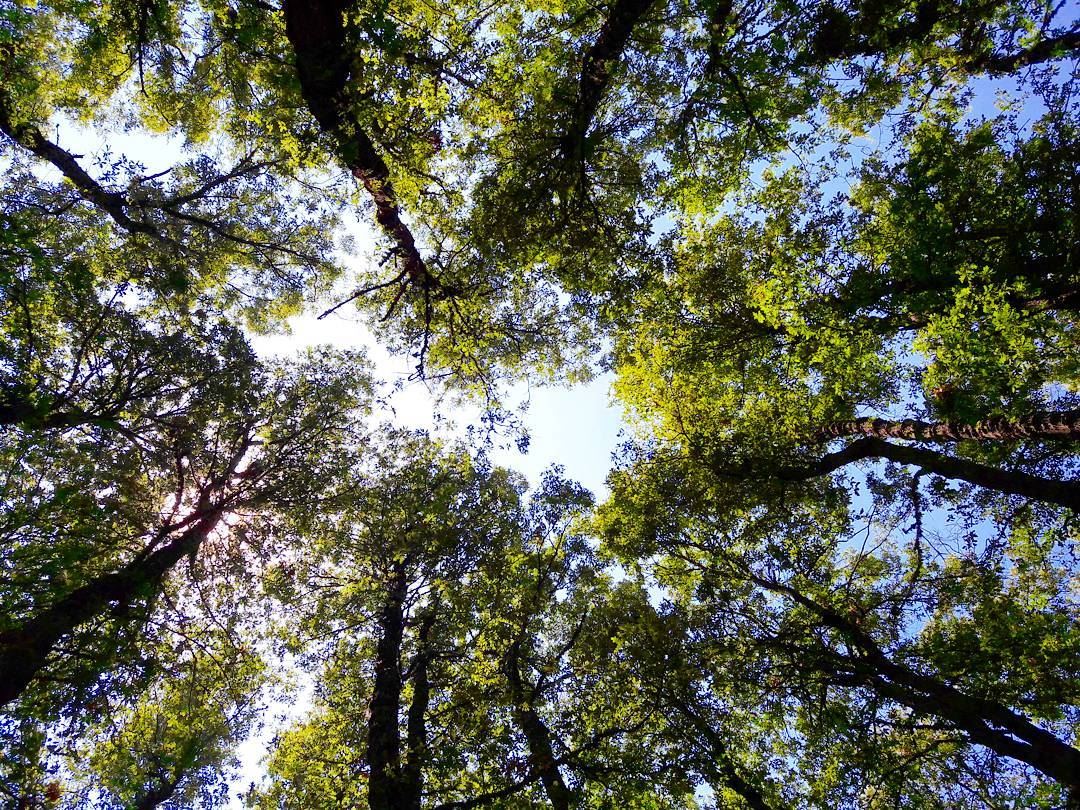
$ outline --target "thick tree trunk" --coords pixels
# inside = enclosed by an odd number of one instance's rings
[[[981,697],[973,697],[946,683],[891,660],[869,634],[839,612],[817,602],[790,585],[767,579],[748,572],[750,581],[768,590],[784,594],[819,617],[826,625],[838,631],[861,652],[858,656],[829,652],[834,666],[823,674],[833,676],[838,682],[869,687],[878,693],[917,711],[941,718],[967,734],[971,741],[988,748],[998,754],[1024,762],[1073,791],[1080,791],[1080,752],[1003,704]]]
[[[308,108],[326,133],[337,139],[339,155],[351,172],[362,184],[375,204],[377,221],[387,235],[391,237],[404,264],[403,274],[412,283],[431,291],[438,286],[420,254],[410,229],[403,221],[387,165],[369,136],[355,121],[347,120],[344,113],[348,106],[347,89],[353,55],[347,47],[344,14],[354,4],[349,0],[286,0],[283,7],[286,24],[286,34],[294,50],[296,67],[302,93]]]
[[[400,780],[400,734],[398,718],[402,687],[400,658],[404,627],[404,606],[407,590],[406,569],[404,563],[396,563],[387,586],[386,598],[378,619],[378,632],[373,689],[369,705],[367,760],[369,767],[369,805],[372,810],[393,810],[403,807]]]
[[[532,705],[533,697],[526,688],[520,673],[520,641],[514,641],[504,661],[504,672],[507,679],[509,695],[513,704],[513,716],[528,744],[530,768],[541,782],[554,810],[568,810],[571,803],[571,795],[560,772],[551,742],[552,736],[548,728]]]
[[[970,424],[955,422],[931,423],[913,419],[895,420],[862,418],[830,424],[822,429],[817,438],[821,441],[856,435],[885,439],[889,438],[935,442],[949,442],[966,440],[989,441],[1013,441],[1031,438],[1080,441],[1080,409],[1068,411],[1031,413],[1020,419],[997,417]]]
[[[778,467],[772,475],[783,480],[800,481],[822,476],[861,460],[880,458],[903,464],[909,464],[945,478],[964,481],[982,487],[1080,510],[1080,482],[1052,480],[1023,472],[1006,470],[972,461],[953,457],[928,449],[890,443],[874,436],[857,440],[842,450],[828,454],[817,461],[798,466]]]
[[[218,506],[201,514],[200,518],[169,543],[145,557],[138,558],[120,570],[97,578],[62,598],[55,604],[18,627],[0,633],[0,706],[18,698],[44,666],[49,655],[61,639],[70,635],[81,625],[100,615],[110,608],[130,607],[141,597],[150,595],[159,590],[166,575],[184,556],[196,553],[201,544],[219,523],[224,512],[224,505]]]
[[[586,53],[583,60],[578,93],[569,129],[563,139],[563,153],[567,158],[578,161],[582,159],[585,139],[600,104],[609,87],[613,67],[620,58],[628,43],[634,27],[646,13],[654,0],[615,0],[596,40]]]

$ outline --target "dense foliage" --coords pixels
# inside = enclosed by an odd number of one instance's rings
[[[6,807],[509,808],[1080,808],[1080,132],[1078,8],[1044,0],[610,0],[417,1],[413,0],[0,0],[0,804]],[[532,483],[490,462],[484,446],[396,426],[365,354],[326,348],[269,359],[252,349],[254,335],[282,332],[299,312],[330,315],[411,360],[418,381],[483,405],[487,427],[514,423],[505,391],[520,379],[574,384],[604,371],[630,422],[602,503],[556,468]],[[238,753],[253,741],[268,748],[257,783],[240,785]],[[259,737],[263,721],[305,691],[290,723]],[[370,230],[375,256],[356,245]]]

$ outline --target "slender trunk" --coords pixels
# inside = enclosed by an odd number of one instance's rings
[[[615,0],[595,42],[587,51],[583,60],[578,93],[569,129],[563,138],[562,150],[567,158],[580,161],[583,156],[585,139],[600,104],[609,87],[613,66],[617,63],[626,47],[634,27],[646,13],[654,0]]]
[[[509,695],[513,703],[513,715],[528,744],[530,769],[537,775],[542,784],[554,810],[568,810],[571,803],[571,796],[559,769],[551,742],[552,736],[548,728],[532,705],[533,695],[528,694],[519,670],[520,658],[520,641],[514,641],[504,662],[504,670],[509,688]]]
[[[418,647],[412,668],[411,679],[413,691],[407,719],[407,739],[405,763],[402,774],[402,807],[411,810],[420,810],[423,784],[423,765],[426,758],[427,733],[426,728],[426,714],[430,699],[430,684],[428,676],[428,666],[431,660],[430,633],[436,617],[435,609],[431,609],[425,615],[420,624],[417,636]]]
[[[368,797],[371,810],[393,810],[401,806],[400,778],[400,735],[398,717],[402,687],[400,657],[404,628],[404,605],[407,589],[406,569],[404,563],[396,563],[387,586],[386,598],[378,619],[379,638],[377,642],[373,691],[369,705],[367,760],[369,767],[369,784]]]
[[[1004,493],[1017,495],[1080,510],[1080,482],[1054,480],[1019,471],[1006,470],[972,461],[953,457],[928,449],[890,443],[875,437],[868,437],[857,440],[842,450],[825,455],[817,461],[802,465],[777,468],[772,475],[783,480],[800,481],[822,476],[860,460],[880,458],[902,464],[910,464],[945,478],[959,480]]]
[[[759,790],[743,778],[731,761],[726,743],[707,721],[682,700],[670,695],[669,701],[674,708],[688,720],[706,741],[709,755],[718,775],[728,787],[741,796],[751,810],[772,810]]]
[[[370,137],[355,121],[347,120],[343,114],[348,105],[347,92],[352,54],[347,46],[344,14],[353,4],[347,0],[313,0],[309,2],[285,0],[283,8],[286,25],[286,34],[294,50],[296,69],[305,103],[323,130],[337,139],[339,155],[351,172],[362,184],[375,204],[377,221],[387,235],[391,237],[404,264],[404,274],[410,282],[430,290],[438,286],[420,254],[410,229],[403,221],[387,165]]]
[[[193,555],[208,535],[220,523],[225,507],[220,505],[202,514],[201,518],[169,543],[146,556],[133,561],[120,570],[97,578],[70,593],[48,608],[19,626],[0,633],[0,706],[18,698],[44,666],[48,657],[60,640],[72,634],[78,627],[103,613],[112,606],[129,609],[139,598],[158,592],[166,575],[184,555]]]
[[[1073,791],[1080,790],[1080,752],[1005,705],[983,697],[973,697],[946,683],[891,660],[869,634],[838,612],[813,600],[790,585],[773,581],[748,572],[748,578],[763,588],[786,595],[818,616],[828,626],[840,632],[861,651],[859,656],[831,655],[839,666],[831,672],[840,682],[865,686],[912,709],[942,718],[967,734],[970,740],[1001,755],[1024,762]]]
[[[835,438],[858,435],[884,439],[888,438],[936,442],[949,442],[965,440],[990,441],[1013,441],[1031,438],[1080,441],[1080,409],[1057,412],[1033,412],[1019,419],[996,417],[971,424],[956,422],[931,423],[913,419],[893,420],[862,418],[829,424],[820,431],[817,439],[823,442]]]

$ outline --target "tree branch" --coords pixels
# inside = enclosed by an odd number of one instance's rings
[[[1080,409],[1059,412],[1047,411],[1033,412],[1019,419],[997,417],[970,424],[958,422],[932,423],[913,419],[891,420],[866,417],[829,424],[820,431],[817,438],[823,442],[840,437],[858,435],[884,439],[888,438],[935,442],[951,442],[967,440],[986,441],[1013,441],[1031,438],[1080,441]]]
[[[901,464],[910,464],[945,478],[959,480],[1008,494],[1012,494],[1080,510],[1080,482],[1054,480],[1019,471],[1002,469],[923,448],[894,444],[875,437],[867,437],[856,441],[839,451],[825,455],[821,459],[804,465],[779,467],[771,475],[789,481],[802,481],[826,475],[849,464],[866,459],[881,458]]]
[[[344,112],[348,106],[347,90],[352,56],[347,47],[344,13],[352,4],[347,0],[314,0],[310,2],[287,0],[284,4],[286,34],[294,49],[296,70],[305,102],[322,129],[337,140],[339,155],[354,177],[360,181],[375,204],[377,222],[395,244],[410,282],[424,289],[436,289],[438,283],[420,254],[411,230],[403,221],[387,165],[369,135],[353,120],[347,119]]]
[[[562,140],[562,149],[564,157],[576,161],[582,161],[586,136],[611,80],[613,66],[620,58],[626,47],[634,27],[651,7],[653,0],[615,0],[595,42],[586,52],[583,60],[578,92],[569,127]]]

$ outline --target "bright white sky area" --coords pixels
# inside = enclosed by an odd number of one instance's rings
[[[601,498],[606,492],[604,480],[611,465],[611,454],[619,440],[623,408],[612,404],[609,396],[610,376],[601,376],[587,384],[572,387],[534,386],[522,382],[510,388],[505,400],[509,405],[526,404],[520,418],[531,439],[527,454],[518,453],[510,440],[499,444],[510,444],[488,453],[495,463],[521,472],[534,482],[540,472],[553,464],[562,464],[570,478],[581,482]],[[285,355],[318,345],[330,345],[340,348],[364,347],[374,363],[376,376],[389,384],[402,383],[402,388],[389,396],[396,424],[430,430],[434,435],[463,436],[466,427],[479,421],[479,405],[439,403],[436,394],[424,382],[410,379],[415,362],[412,358],[391,356],[375,343],[363,325],[355,318],[339,312],[321,321],[309,314],[291,320],[291,335],[258,336],[252,341],[261,356]],[[437,424],[433,418],[437,409],[450,424]]]

